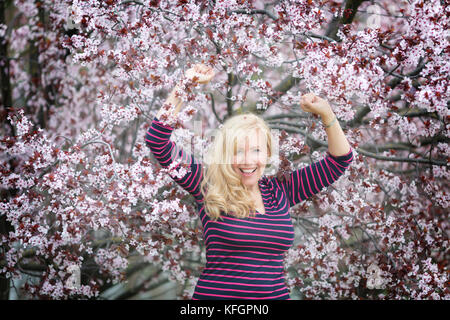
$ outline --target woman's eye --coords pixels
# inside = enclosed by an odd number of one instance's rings
[[[239,150],[235,153],[238,155],[239,153],[239,155],[244,153],[244,151],[243,150]],[[261,152],[261,149],[259,148],[257,148],[252,150],[255,152]]]

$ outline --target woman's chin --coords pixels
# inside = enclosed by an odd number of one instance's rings
[[[252,187],[252,186],[256,185],[261,177],[261,174],[257,171],[250,176],[240,175],[242,184],[248,187]]]

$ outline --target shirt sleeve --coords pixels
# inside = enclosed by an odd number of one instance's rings
[[[350,151],[344,155],[338,156],[334,156],[327,151],[327,155],[322,159],[306,167],[293,171],[290,175],[289,180],[279,181],[277,177],[277,183],[281,186],[289,201],[291,207],[319,192],[324,188],[330,185],[338,179],[350,165],[353,160],[353,153],[351,147]]]
[[[170,139],[172,133],[174,128],[164,124],[155,117],[154,118],[151,125],[145,136],[145,140],[146,144],[150,149],[156,159],[163,168],[167,168],[174,162],[180,161],[173,170],[178,173],[182,165],[186,163],[188,172],[182,177],[178,177],[174,174],[171,178],[194,197],[198,201],[202,201],[203,197],[200,190],[200,185],[202,178],[202,165],[196,161],[195,157],[186,152]]]

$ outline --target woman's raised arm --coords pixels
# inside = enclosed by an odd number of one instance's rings
[[[175,162],[179,162],[174,169],[174,175],[171,174],[172,179],[193,196],[198,201],[202,201],[202,195],[200,191],[200,184],[202,177],[202,165],[194,157],[170,140],[170,137],[174,128],[160,121],[160,117],[164,115],[166,111],[165,108],[161,108],[158,113],[154,118],[150,127],[145,136],[145,140],[146,144],[162,167],[166,168]],[[206,83],[210,81],[214,75],[214,71],[209,67],[202,65],[197,65],[186,72],[186,76],[193,81],[200,83]],[[175,106],[174,116],[177,115],[182,105],[182,100],[177,97],[175,93],[179,86],[176,86],[168,97],[165,104],[170,104]],[[179,172],[182,166],[186,168],[188,172],[180,177]]]
[[[191,81],[196,82],[201,84],[205,84],[211,81],[215,74],[213,69],[205,65],[201,64],[196,64],[191,68],[186,71],[185,76],[191,80]],[[176,97],[176,93],[179,89],[179,85],[176,85],[169,95],[164,105],[169,104],[175,106],[175,110],[173,116],[177,115],[182,105],[182,100]],[[156,118],[161,119],[161,117],[166,111],[163,105],[159,111],[156,116]]]
[[[277,181],[280,184],[288,198],[291,206],[292,206],[308,198],[317,193],[324,188],[330,185],[338,179],[350,165],[353,160],[353,151],[349,144],[337,119],[327,101],[312,94],[307,94],[302,97],[300,104],[302,109],[307,112],[311,112],[321,116],[328,138],[328,149],[326,157],[304,168],[296,170],[290,174],[289,180]]]

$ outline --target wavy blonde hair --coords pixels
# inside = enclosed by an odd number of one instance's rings
[[[233,215],[240,218],[247,218],[250,214],[255,215],[255,206],[252,201],[248,188],[241,181],[241,177],[233,170],[232,163],[236,150],[238,136],[239,137],[245,136],[250,130],[257,129],[262,130],[267,142],[267,150],[268,154],[267,159],[271,158],[272,150],[272,136],[269,127],[262,118],[250,112],[245,113],[233,116],[226,120],[215,136],[214,142],[212,142],[206,155],[206,160],[204,164],[206,172],[200,187],[205,203],[205,212],[209,215],[211,219],[216,220],[221,217],[221,212]]]

